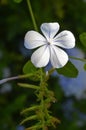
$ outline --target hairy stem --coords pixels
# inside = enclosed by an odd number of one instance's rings
[[[45,119],[44,114],[45,116],[44,109],[45,106],[44,101],[44,94],[43,96],[44,86],[45,88],[43,81],[44,83],[43,79],[44,81],[43,76],[43,72],[41,68],[41,78],[40,85],[41,91],[38,93],[42,96],[40,97],[41,99],[41,112],[42,116],[40,117],[42,117],[41,122],[42,120],[42,130],[45,130]]]

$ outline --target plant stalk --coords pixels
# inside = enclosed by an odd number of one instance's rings
[[[31,5],[30,0],[27,0],[27,2],[30,13],[33,24],[35,30],[38,31],[38,30],[35,18],[33,12]]]

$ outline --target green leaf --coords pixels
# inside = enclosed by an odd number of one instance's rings
[[[32,61],[29,61],[24,65],[23,70],[23,71],[25,74],[34,73],[38,70],[37,69],[31,62]]]
[[[79,39],[80,37],[80,40],[84,47],[86,47],[86,32],[85,32],[81,34],[80,33]]]
[[[84,69],[86,72],[86,64],[84,64]]]
[[[69,61],[63,68],[56,69],[58,73],[67,77],[73,78],[77,77],[78,73],[78,71],[76,67]]]
[[[32,74],[32,76],[29,76],[29,79],[35,81],[39,81],[40,79],[40,69],[38,69],[30,62],[32,61],[28,61],[24,66],[23,69],[23,73],[26,74]]]

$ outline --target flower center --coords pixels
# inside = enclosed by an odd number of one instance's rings
[[[48,45],[52,44],[53,40],[52,39],[48,39],[47,42]]]

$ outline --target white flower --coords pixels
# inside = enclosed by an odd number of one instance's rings
[[[43,37],[40,33],[39,33],[35,31],[28,31],[25,36],[25,40],[24,44],[27,49],[31,49],[38,48],[33,54],[32,53],[31,59],[32,63],[37,67],[42,67],[46,66],[49,62],[49,59],[51,63],[54,68],[60,68],[64,66],[68,61],[68,56],[65,51],[64,52],[61,48],[66,48],[69,49],[74,47],[75,45],[75,40],[74,36],[71,32],[66,30],[64,31],[63,31],[57,35],[55,34],[58,32],[59,28],[59,24],[56,22],[52,23],[43,23],[41,26],[41,30],[44,35]],[[39,48],[37,47],[41,47]],[[62,47],[60,48],[58,47]]]

